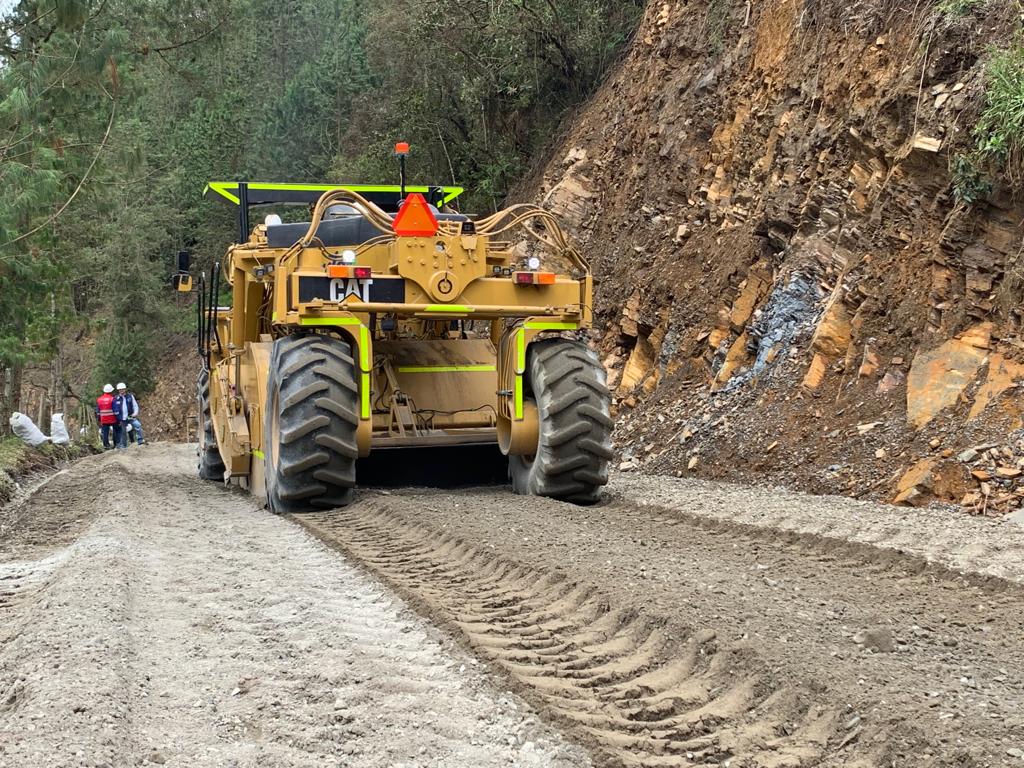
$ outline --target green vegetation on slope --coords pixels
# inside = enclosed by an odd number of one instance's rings
[[[14,437],[8,437],[4,438],[0,438],[0,471],[9,473],[17,467],[27,453],[29,449],[27,445],[19,439]]]
[[[978,143],[977,152],[984,159],[1003,169],[1008,176],[1012,185],[1019,188],[1024,184],[1024,41],[1019,41],[1015,46],[994,53],[986,68],[985,108],[974,131]]]
[[[644,6],[640,0],[445,0],[289,0],[21,0],[0,23],[0,242],[0,414],[15,406],[21,368],[28,362],[50,358],[66,325],[88,325],[98,340],[93,384],[113,378],[130,379],[141,394],[151,384],[153,349],[160,328],[176,322],[165,292],[173,253],[188,248],[206,265],[219,256],[234,233],[232,212],[199,198],[204,183],[211,179],[386,181],[396,176],[391,149],[396,138],[413,142],[412,181],[460,182],[472,190],[465,204],[479,211],[497,205],[566,112],[594,89],[631,33]]]
[[[937,7],[941,13],[950,16],[964,16],[974,9],[986,4],[987,0],[939,0]]]
[[[1006,48],[991,50],[985,68],[985,89],[981,114],[972,130],[973,142],[969,149],[953,156],[950,167],[956,199],[970,205],[983,200],[992,192],[996,179],[1001,185],[1017,192],[1024,190],[1024,39],[1019,39],[1016,43]]]

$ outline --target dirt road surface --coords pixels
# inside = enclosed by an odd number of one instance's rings
[[[0,545],[0,767],[53,768],[60,766],[442,766],[588,766],[586,755],[543,724],[519,698],[489,684],[475,662],[381,586],[295,526],[256,507],[246,496],[194,478],[194,448],[157,445],[85,460],[54,479],[4,519],[13,521]]]
[[[45,765],[380,765],[727,766],[737,768],[816,766],[1024,766],[1024,666],[1019,649],[1024,630],[1024,541],[1014,524],[736,486],[637,476],[615,478],[606,503],[588,508],[511,495],[507,488],[361,490],[352,507],[277,519],[237,492],[193,479],[188,447],[157,446],[142,452],[80,462],[24,503],[0,548],[4,626],[0,633],[0,766]]]
[[[1023,551],[1017,526],[951,516],[948,510],[909,514],[904,509],[760,489],[647,477],[615,482],[606,505],[589,508],[509,495],[507,490],[367,492],[349,509],[294,518],[324,540],[362,562],[502,671],[530,701],[592,746],[609,764],[771,766],[1024,766],[1024,667],[1017,649],[1024,634]]]

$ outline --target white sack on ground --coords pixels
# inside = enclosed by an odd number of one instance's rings
[[[35,447],[47,442],[50,439],[43,433],[39,429],[27,415],[15,411],[10,418],[9,422],[13,432],[17,436],[30,446]]]
[[[62,413],[55,413],[51,416],[50,435],[50,439],[54,444],[61,445],[66,445],[71,442],[71,438],[64,421]]]

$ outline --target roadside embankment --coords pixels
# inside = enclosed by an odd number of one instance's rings
[[[92,445],[81,443],[74,443],[68,446],[58,446],[47,444],[37,448],[30,447],[16,437],[0,439],[0,507],[10,501],[34,477],[56,470],[63,464],[96,452]],[[3,513],[0,511],[0,533],[3,533]]]

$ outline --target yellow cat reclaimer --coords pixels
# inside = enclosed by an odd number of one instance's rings
[[[359,460],[371,451],[495,442],[508,457],[513,490],[581,503],[594,503],[608,479],[612,424],[605,370],[581,337],[591,321],[592,283],[588,264],[570,244],[551,213],[533,205],[517,205],[480,219],[450,211],[459,187],[347,186],[211,182],[205,193],[238,206],[240,241],[200,283],[199,472],[202,477],[239,483],[279,513],[342,506],[350,502]],[[231,308],[215,306],[222,278],[231,289]],[[283,223],[297,205],[310,211],[307,222]],[[271,212],[250,230],[249,213],[258,207]],[[191,286],[186,259],[179,265],[181,290]]]

